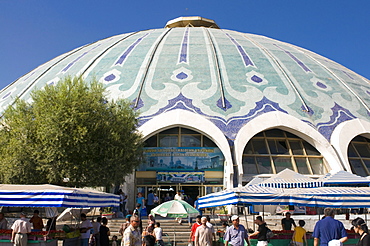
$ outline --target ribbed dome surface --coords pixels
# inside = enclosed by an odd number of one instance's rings
[[[295,117],[315,128],[328,139],[336,125],[344,121],[356,118],[369,119],[370,91],[369,80],[338,64],[319,55],[299,47],[262,36],[221,29],[198,27],[180,27],[174,28],[155,29],[113,36],[73,50],[53,59],[20,78],[0,92],[0,111],[13,102],[16,95],[27,100],[32,90],[58,81],[66,75],[80,75],[89,80],[95,78],[105,84],[113,98],[127,98],[133,102],[135,108],[141,112],[141,124],[164,112],[179,108],[194,112],[210,120],[222,130],[228,138],[233,139],[241,126],[261,114],[272,111],[280,111]]]

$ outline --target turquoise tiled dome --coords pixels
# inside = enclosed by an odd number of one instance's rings
[[[112,98],[126,98],[132,101],[135,108],[141,112],[140,121],[142,125],[159,114],[175,109],[184,109],[200,115],[213,122],[229,139],[233,139],[240,128],[252,119],[266,112],[279,111],[293,116],[310,125],[321,133],[328,140],[334,128],[342,122],[357,118],[369,120],[370,90],[369,81],[361,76],[333,61],[305,49],[263,36],[222,29],[188,25],[172,28],[169,24],[169,28],[153,29],[123,34],[107,38],[81,47],[61,55],[38,67],[0,91],[0,112],[18,96],[26,100],[29,99],[31,90],[55,83],[67,75],[79,75],[88,80],[95,78],[106,86]]]

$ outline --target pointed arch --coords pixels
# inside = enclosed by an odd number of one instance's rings
[[[157,116],[140,126],[139,130],[143,135],[145,140],[154,134],[173,127],[182,127],[191,129],[200,133],[206,136],[214,142],[221,151],[225,157],[224,176],[224,186],[227,188],[233,188],[233,171],[232,158],[230,148],[227,140],[225,136],[219,128],[210,121],[203,117],[197,114],[184,110],[180,109],[176,109],[168,112],[163,113]]]
[[[339,157],[342,161],[347,170],[351,172],[351,167],[348,160],[348,149],[349,145],[353,138],[359,135],[362,135],[370,139],[370,122],[358,118],[343,122],[336,127],[331,136],[330,142],[336,151]]]
[[[330,169],[336,171],[343,170],[341,163],[334,149],[326,139],[315,129],[306,123],[294,117],[284,113],[276,111],[272,112],[266,113],[255,118],[242,127],[238,133],[235,140],[235,149],[234,147],[236,164],[238,167],[238,174],[239,172],[238,181],[241,185],[243,174],[242,159],[244,148],[253,136],[260,132],[274,128],[286,131],[296,135],[310,144],[318,150],[328,163]]]

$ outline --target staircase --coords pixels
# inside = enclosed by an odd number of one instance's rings
[[[190,227],[188,223],[187,219],[183,219],[182,223],[181,225],[176,222],[175,219],[163,218],[164,217],[155,216],[156,222],[159,222],[163,231],[163,239],[166,245],[169,243],[172,245],[181,246],[187,246],[190,234]],[[122,223],[125,223],[125,219],[111,219],[107,225],[110,230],[111,236],[116,235],[120,241],[121,237],[118,232],[118,231]],[[211,219],[211,223],[215,226],[215,230],[216,232],[218,227],[219,229],[221,226],[220,220],[218,219],[215,220]],[[143,220],[143,227],[146,227],[147,220]],[[196,221],[193,219],[193,223]]]

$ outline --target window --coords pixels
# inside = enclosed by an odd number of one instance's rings
[[[369,139],[366,138],[362,136],[356,136],[351,142],[348,147],[348,157],[351,168],[353,173],[360,176],[369,176],[370,174],[370,143]]]
[[[176,127],[174,128],[168,129],[161,132],[152,136],[145,141],[145,147],[217,147],[213,141],[207,137],[195,131],[188,129],[180,127]]]
[[[294,134],[277,129],[273,129],[256,134],[245,147],[243,155],[243,170],[245,175],[277,173],[287,168],[300,173],[309,175],[316,174],[323,174],[327,172],[327,170],[324,159],[318,151],[311,145]]]

